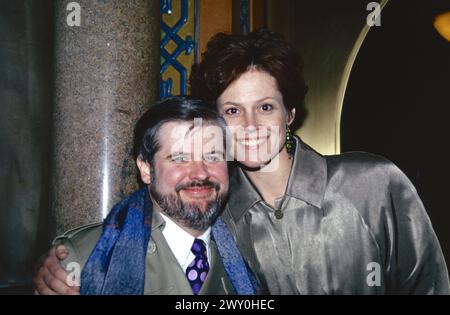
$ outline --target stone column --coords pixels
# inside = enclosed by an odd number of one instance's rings
[[[158,97],[159,69],[160,12],[159,0],[79,0],[75,2],[69,1],[55,1],[55,12],[56,16],[54,142],[52,178],[52,210],[56,233],[84,224],[101,221],[114,204],[137,187],[134,162],[131,158],[133,130],[135,122],[145,109]],[[77,9],[80,14],[79,26],[77,26]]]

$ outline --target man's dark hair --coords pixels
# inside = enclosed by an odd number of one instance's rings
[[[215,104],[217,99],[230,84],[251,68],[266,72],[276,79],[278,88],[282,95],[284,104],[289,112],[292,108],[296,108],[296,121],[294,128],[299,127],[306,115],[304,100],[307,90],[303,75],[303,63],[301,57],[290,44],[286,42],[282,36],[266,29],[260,29],[245,35],[230,35],[223,33],[218,33],[208,42],[206,50],[202,55],[202,61],[198,64],[193,65],[189,81],[191,90],[191,95]]]
[[[194,121],[194,118],[200,118],[205,122],[211,122],[220,126],[223,130],[225,137],[225,122],[211,105],[204,101],[190,97],[184,96],[176,96],[163,99],[154,104],[151,108],[144,113],[135,125],[134,134],[134,157],[136,160],[139,156],[143,161],[153,164],[154,155],[159,150],[160,146],[158,139],[158,131],[164,123],[175,121]]]

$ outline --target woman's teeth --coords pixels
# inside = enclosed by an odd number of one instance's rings
[[[244,139],[238,140],[239,143],[245,146],[252,147],[257,146],[262,144],[266,139],[262,139],[261,138],[257,139]]]

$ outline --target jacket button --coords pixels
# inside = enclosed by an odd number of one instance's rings
[[[283,217],[284,216],[282,211],[280,210],[276,210],[275,213],[275,217],[278,219],[282,219]]]
[[[150,240],[148,246],[147,252],[148,254],[152,254],[155,253],[156,249],[156,243],[155,245],[154,241]]]

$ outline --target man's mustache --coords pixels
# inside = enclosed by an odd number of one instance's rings
[[[198,187],[213,188],[217,191],[221,190],[220,189],[220,185],[219,183],[208,180],[194,180],[196,181],[186,182],[188,183],[178,184],[175,188],[175,190],[177,193],[183,189],[194,187]]]

